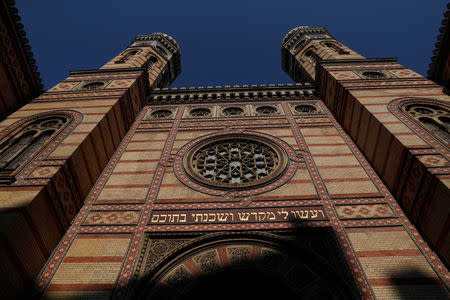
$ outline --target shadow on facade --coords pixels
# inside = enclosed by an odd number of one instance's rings
[[[142,276],[135,276],[126,289],[113,291],[117,299],[159,299],[163,300],[176,299],[337,299],[361,299],[333,229],[329,227],[311,227],[304,223],[294,223],[293,229],[272,231],[253,231],[219,232],[191,235],[169,236],[161,234],[149,234],[147,254],[140,257],[141,264],[136,271]],[[165,244],[181,245],[173,241],[178,239],[182,240],[184,246],[168,251],[158,260],[152,246],[156,249],[162,248],[162,241],[171,240]],[[228,262],[225,266],[219,262],[218,253],[228,251]],[[202,273],[196,274],[185,267],[194,261]],[[64,299],[82,299],[74,295]],[[259,251],[255,257],[255,248]]]
[[[123,292],[131,299],[220,299],[361,299],[359,295],[332,227],[310,227],[305,223],[294,223],[293,229],[267,232],[243,231],[206,234],[196,239],[186,247],[167,259],[156,268],[130,284],[131,288]],[[185,266],[194,261],[201,267],[201,276],[186,272]],[[228,250],[228,265],[220,264],[216,253],[222,252]],[[255,248],[259,254],[254,259]]]
[[[422,299],[439,300],[450,299],[450,293],[446,287],[441,282],[438,278],[425,273],[422,271],[414,267],[411,267],[403,269],[399,268],[389,274],[389,278],[390,282],[388,284],[395,287],[395,291],[397,295],[397,299]]]
[[[361,299],[344,258],[333,229],[329,227],[311,227],[306,223],[295,222],[293,229],[267,232],[243,231],[199,234],[195,237],[189,236],[193,241],[158,263],[142,276],[131,281],[126,289],[115,289],[113,299],[146,299],[167,300],[178,299],[187,300],[220,299]],[[395,299],[448,299],[450,291],[437,279],[414,267],[398,269],[390,273],[388,286],[394,287]],[[212,260],[203,260],[205,274],[195,277],[179,271],[183,263],[204,253],[208,254],[224,246],[239,249],[239,245],[252,245],[268,250],[256,259],[243,259],[232,262],[226,267],[213,266]],[[76,295],[76,291],[73,295],[65,295],[63,299],[86,299],[87,294]],[[150,241],[167,240],[167,236],[161,234],[151,236]],[[100,293],[93,292],[88,299],[104,299]],[[35,295],[34,299],[54,299],[54,297],[44,297]],[[170,239],[180,238],[185,242],[187,236],[170,237]],[[146,269],[149,265],[143,264],[142,268]]]

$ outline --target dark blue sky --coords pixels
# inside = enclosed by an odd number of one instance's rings
[[[136,34],[159,32],[167,33],[176,39],[181,48],[182,72],[171,87],[217,85],[287,83],[293,81],[281,70],[280,45],[285,34],[294,27],[303,25],[324,27],[338,40],[367,58],[397,57],[402,64],[421,74],[426,75],[447,1],[429,0],[413,0],[409,1],[389,0],[370,1],[366,0],[324,1],[320,0],[296,1],[247,1],[243,0],[213,1],[176,0],[168,1],[116,1],[80,0],[76,1],[46,0],[37,1],[17,0],[16,4],[29,39],[46,89],[50,88],[67,77],[69,70],[96,69],[127,47]]]

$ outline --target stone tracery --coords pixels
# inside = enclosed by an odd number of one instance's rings
[[[49,116],[51,117],[40,118],[30,123],[17,132],[15,135],[2,144],[0,146],[0,183],[6,183],[8,184],[15,180],[12,176],[13,172],[17,170],[22,165],[37,151],[67,122],[67,118],[60,116]]]
[[[450,110],[444,106],[436,103],[432,103],[420,102],[414,101],[417,103],[410,103],[403,106],[406,113],[416,122],[436,136],[440,139],[444,141],[447,145],[450,144]]]
[[[264,139],[242,134],[237,134],[230,137],[225,137],[208,139],[192,149],[187,155],[185,159],[185,168],[189,175],[199,182],[221,188],[241,188],[253,186],[261,184],[271,180],[280,175],[286,166],[286,161],[284,151],[278,146],[271,142]]]

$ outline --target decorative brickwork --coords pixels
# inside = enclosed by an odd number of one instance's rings
[[[448,281],[450,277],[444,266],[421,238],[362,154],[318,98],[312,96],[308,99],[256,99],[251,105],[279,107],[279,113],[263,116],[250,113],[236,119],[219,112],[235,104],[221,100],[205,105],[215,112],[210,116],[187,116],[186,112],[202,106],[198,103],[171,105],[156,104],[145,107],[129,131],[87,199],[84,208],[74,222],[59,249],[64,254],[76,234],[89,233],[101,234],[133,232],[131,246],[124,257],[122,268],[118,276],[115,270],[109,273],[116,278],[116,297],[122,297],[123,293],[144,293],[142,278],[158,274],[161,285],[178,286],[204,276],[208,271],[223,267],[221,256],[229,262],[247,261],[254,253],[277,252],[263,245],[255,251],[254,244],[239,243],[225,247],[211,248],[183,259],[181,264],[172,265],[166,260],[174,259],[171,253],[193,249],[185,235],[201,236],[218,231],[229,232],[230,236],[239,231],[287,229],[298,223],[315,228],[333,228],[358,291],[365,299],[372,299],[374,295],[390,294],[399,283],[395,280],[387,281],[386,277],[372,277],[366,266],[367,250],[354,250],[357,241],[347,228],[367,227],[371,229],[396,227],[407,228],[408,238],[418,246],[412,253],[435,275],[421,275],[407,284],[415,285],[417,281]],[[279,145],[286,153],[289,163],[281,178],[267,184],[242,190],[215,188],[194,180],[185,173],[182,159],[195,145],[199,147],[214,137],[232,137],[234,134],[259,136]],[[384,262],[395,254],[397,250],[393,242],[384,246],[377,259]],[[43,271],[54,275],[63,257],[54,256]],[[175,98],[177,91],[156,91],[151,100],[158,97]],[[47,290],[52,276],[37,279],[38,290]],[[173,115],[166,118],[150,117],[153,111],[169,110]],[[439,295],[442,285],[431,284],[426,291]],[[158,237],[146,237],[147,232],[158,233]],[[105,286],[101,290],[107,293],[111,289]],[[83,283],[83,289],[94,290]],[[401,273],[398,280],[405,280]],[[301,104],[303,109],[294,109]],[[192,93],[202,92],[193,89]]]
[[[448,214],[449,157],[446,144],[418,122],[426,112],[402,105],[413,99],[437,99],[442,105],[448,102],[436,85],[398,64],[395,59],[366,59],[333,39],[325,29],[302,26],[289,32],[282,43],[282,67],[295,79],[316,80],[317,87],[307,83],[280,85],[210,87],[166,89],[180,71],[180,48],[173,38],[161,33],[137,36],[128,48],[98,70],[72,72],[68,78],[0,123],[0,138],[7,137],[34,115],[65,113],[73,118],[18,174],[16,183],[0,188],[2,218],[7,221],[0,239],[0,263],[8,273],[0,285],[6,296],[23,294],[34,280],[33,295],[53,299],[78,297],[111,299],[200,297],[210,290],[231,299],[235,289],[250,299],[270,296],[274,299],[399,299],[412,296],[448,299],[449,272],[434,250],[438,250],[445,262],[449,249]],[[431,246],[421,236],[416,226],[424,232]]]

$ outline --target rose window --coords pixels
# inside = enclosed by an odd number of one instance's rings
[[[154,118],[158,119],[167,118],[171,116],[172,115],[172,111],[163,109],[165,110],[159,110],[152,112],[151,116]]]
[[[223,114],[226,116],[238,116],[243,114],[244,112],[244,110],[242,108],[238,107],[228,107],[224,109],[223,110]]]
[[[271,106],[261,106],[255,109],[258,114],[265,114],[263,115],[273,114],[277,113],[277,109],[275,107]]]
[[[190,111],[190,115],[196,117],[205,117],[210,115],[211,114],[211,110],[207,108],[195,108]]]
[[[280,146],[265,138],[244,134],[235,134],[207,139],[193,147],[184,157],[184,167],[187,173],[195,180],[201,183],[212,186],[222,188],[244,188],[259,185],[270,181],[281,176],[287,165],[287,161],[285,152]]]
[[[313,113],[317,112],[317,108],[315,106],[311,105],[306,105],[307,104],[303,105],[297,105],[293,108],[299,113]]]
[[[362,75],[366,77],[366,78],[375,79],[385,78],[386,76],[386,75],[380,72],[370,71],[365,71],[367,72],[363,72]]]
[[[102,82],[93,82],[85,84],[82,88],[87,90],[91,90],[98,89],[104,86],[104,83]]]

